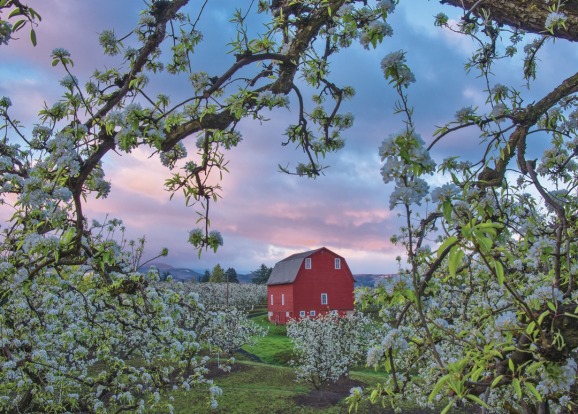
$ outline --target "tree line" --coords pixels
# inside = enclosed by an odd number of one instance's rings
[[[206,270],[203,275],[198,278],[198,283],[205,283],[209,282],[214,283],[239,283],[238,275],[236,271],[233,267],[229,267],[226,271],[219,263],[213,267],[212,271]],[[258,284],[266,284],[269,277],[272,271],[272,267],[269,267],[262,263],[261,266],[256,270],[251,272],[252,277],[251,279],[251,283]]]
[[[0,97],[0,196],[10,218],[2,227],[0,242],[1,412],[172,412],[172,407],[158,407],[160,392],[177,384],[184,390],[202,383],[210,388],[212,406],[219,391],[202,375],[205,361],[200,352],[213,336],[205,326],[227,326],[227,315],[204,313],[193,291],[188,296],[152,282],[158,275],[137,273],[142,252],[126,243],[121,220],[91,221],[86,216],[86,199],[108,197],[112,183],[106,179],[105,155],[147,148],[172,172],[164,187],[172,194],[183,193],[187,204],[198,207],[198,228],[190,230],[189,241],[197,250],[216,250],[224,243],[221,234],[209,224],[209,212],[221,195],[220,181],[209,179],[226,172],[231,149],[243,141],[238,127],[244,119],[267,120],[273,108],[288,108],[288,94],[295,99],[294,121],[288,124],[283,144],[302,149],[305,159],[292,168],[279,166],[285,172],[308,177],[321,176],[325,156],[344,147],[343,133],[353,124],[353,114],[343,113],[344,101],[354,97],[353,87],[340,85],[332,71],[335,56],[353,44],[373,49],[393,33],[389,18],[401,0],[293,0],[242,2],[229,21],[236,35],[230,44],[230,65],[206,74],[192,57],[206,39],[196,22],[206,19],[205,5],[184,0],[146,2],[135,27],[126,34],[104,29],[98,37],[104,54],[117,56],[118,67],[99,67],[82,80],[69,50],[53,48],[50,62],[62,75],[60,100],[45,105],[28,128],[16,118],[20,111],[7,96]],[[419,80],[410,69],[415,50],[387,51],[380,67],[398,97],[392,108],[400,116],[398,132],[386,131],[380,150],[382,181],[393,186],[388,203],[405,221],[391,241],[404,251],[399,277],[358,296],[361,305],[380,307],[379,343],[367,353],[367,364],[383,372],[383,380],[370,391],[353,393],[352,405],[361,399],[395,407],[408,397],[425,406],[441,401],[446,411],[467,401],[485,412],[534,414],[577,411],[578,323],[578,72],[563,75],[561,62],[551,62],[552,56],[568,55],[578,37],[578,7],[571,1],[451,0],[442,2],[461,8],[459,17],[445,15],[448,7],[440,4],[432,25],[466,43],[472,54],[461,63],[483,86],[472,85],[476,98],[441,122],[432,134],[416,121],[411,86]],[[27,29],[34,45],[40,16],[20,0],[0,1],[0,47],[9,47]],[[162,72],[191,82],[181,89],[191,92],[181,103],[157,92]],[[442,159],[436,159],[438,146],[455,138],[465,143]],[[460,157],[466,143],[478,149],[473,160]],[[455,82],[446,73],[432,72],[451,89]],[[196,155],[187,155],[186,140],[196,140]],[[143,367],[128,363],[128,358],[141,358]],[[163,359],[162,375],[154,364]],[[22,93],[15,82],[13,97]]]

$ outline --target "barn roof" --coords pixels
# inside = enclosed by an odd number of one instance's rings
[[[294,254],[282,260],[275,265],[266,285],[284,284],[293,283],[303,262],[304,259],[325,248],[320,248],[318,249],[295,254]]]

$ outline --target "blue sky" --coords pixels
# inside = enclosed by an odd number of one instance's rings
[[[390,19],[395,34],[375,50],[368,51],[357,45],[333,58],[333,80],[356,88],[356,97],[345,105],[355,116],[355,125],[345,133],[347,147],[324,160],[330,167],[315,181],[279,173],[277,165],[294,164],[303,159],[300,151],[281,146],[284,131],[295,115],[289,111],[274,111],[266,124],[246,120],[239,126],[245,140],[229,153],[229,174],[224,175],[222,197],[212,210],[212,225],[223,233],[224,243],[217,254],[206,252],[199,259],[187,240],[189,230],[195,227],[196,213],[177,196],[171,202],[162,185],[169,172],[143,150],[123,155],[110,154],[105,161],[105,170],[112,183],[112,191],[108,199],[88,202],[87,213],[91,217],[102,221],[106,215],[123,219],[130,237],[146,236],[149,256],[167,246],[171,252],[165,263],[202,270],[219,263],[224,267],[234,267],[240,272],[256,270],[262,262],[269,266],[293,253],[325,246],[345,257],[354,273],[393,273],[398,269],[394,258],[402,253],[388,241],[399,225],[398,213],[388,209],[390,187],[382,183],[377,149],[383,138],[402,128],[402,120],[393,115],[394,93],[381,74],[380,61],[388,53],[403,48],[418,81],[409,90],[418,129],[427,143],[436,127],[450,121],[457,110],[465,106],[484,106],[483,83],[473,74],[465,75],[463,67],[473,47],[467,39],[433,26],[433,16],[442,10],[452,17],[458,17],[458,10],[427,0],[405,0]],[[39,44],[35,49],[25,39],[0,48],[0,96],[9,96],[13,103],[13,115],[31,127],[44,102],[52,104],[61,93],[58,82],[64,75],[62,69],[51,67],[50,51],[57,46],[71,51],[76,76],[84,82],[94,69],[113,66],[115,60],[101,55],[97,33],[112,28],[120,35],[126,33],[137,19],[142,3],[108,0],[75,2],[56,0],[35,5],[44,19],[37,29]],[[229,21],[235,8],[249,1],[210,1],[201,27],[206,41],[192,62],[209,73],[223,72],[235,59],[226,53],[227,43],[236,35]],[[558,42],[543,54],[536,91],[545,92],[576,68],[576,51],[566,42]],[[465,132],[436,146],[433,156],[437,161],[458,151],[466,157],[480,150],[474,132]],[[522,86],[523,82],[515,60],[498,64],[496,81]],[[160,91],[176,98],[184,96],[183,80],[166,77],[158,86]],[[431,188],[443,183],[443,177],[432,177]],[[193,137],[184,144],[192,149]]]

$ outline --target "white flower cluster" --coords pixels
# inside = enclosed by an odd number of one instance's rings
[[[349,315],[344,317],[332,314],[327,314],[314,318],[306,318],[299,321],[291,321],[287,326],[287,334],[293,343],[296,357],[294,363],[298,381],[310,381],[317,388],[328,381],[335,381],[341,377],[348,374],[350,368],[359,362],[367,350],[368,342],[372,335],[370,320],[360,314]]]
[[[393,35],[393,30],[391,26],[386,22],[380,21],[372,21],[369,25],[365,26],[361,31],[359,40],[361,44],[365,49],[369,49],[369,47],[375,40],[373,39],[382,39],[385,37],[389,37]]]
[[[415,76],[406,63],[404,52],[400,50],[389,54],[381,60],[381,67],[385,77],[387,79],[391,78],[394,83],[402,85],[407,88],[410,84],[415,82]]]
[[[577,370],[577,364],[575,360],[571,358],[568,358],[563,365],[551,364],[542,369],[540,382],[536,387],[538,391],[544,394],[565,394],[569,392],[571,386],[576,382]]]
[[[0,374],[3,379],[2,390],[10,390],[10,399],[0,398],[0,412],[13,412],[26,400],[30,390],[34,389],[33,407],[56,411],[63,404],[73,406],[79,401],[102,412],[106,410],[124,410],[136,404],[139,412],[157,411],[162,387],[178,386],[186,390],[195,385],[207,384],[212,406],[216,406],[220,391],[206,376],[208,359],[200,355],[201,349],[229,353],[263,333],[263,329],[249,320],[241,309],[250,307],[249,302],[262,303],[265,296],[261,285],[256,293],[244,286],[231,286],[231,307],[205,307],[199,301],[199,295],[180,283],[154,283],[157,274],[144,275],[119,270],[130,268],[130,256],[108,237],[122,224],[118,219],[102,224],[95,222],[92,228],[100,231],[91,241],[96,253],[86,265],[60,266],[56,269],[48,267],[40,271],[11,265],[11,260],[26,258],[31,261],[51,257],[62,241],[53,235],[28,234],[20,248],[9,258],[6,252],[0,264],[0,277],[3,289],[10,289],[11,295],[3,298],[0,316],[2,327],[0,346],[7,351],[0,363]],[[218,291],[204,292],[203,296],[224,296],[224,285]],[[164,361],[160,372],[149,369],[157,365],[159,358]],[[113,262],[115,271],[102,271]],[[43,376],[40,384],[32,380],[36,375]],[[27,364],[35,367],[32,377]],[[86,388],[89,383],[100,385]],[[97,289],[105,283],[106,289]],[[22,365],[16,361],[29,361]]]
[[[553,31],[558,27],[563,26],[567,19],[567,17],[563,12],[553,11],[548,14],[548,15],[545,21],[544,26],[546,29]]]
[[[187,152],[185,146],[180,142],[174,146],[171,150],[167,151],[161,153],[160,158],[162,164],[166,167],[172,169],[175,165],[178,160],[187,157]]]
[[[7,45],[10,39],[11,39],[12,31],[12,24],[7,21],[4,20],[0,21],[0,45],[2,44]]]
[[[160,282],[160,284],[173,290],[182,292],[187,296],[191,295],[194,300],[200,302],[205,308],[216,310],[223,310],[227,308],[227,296],[229,307],[241,310],[249,310],[258,304],[266,303],[267,299],[266,285],[231,283],[200,283]]]
[[[385,163],[381,169],[381,174],[385,183],[395,182],[395,189],[390,195],[390,209],[393,209],[396,205],[403,204],[409,205],[414,204],[421,205],[422,200],[427,196],[429,190],[429,186],[420,176],[425,173],[433,173],[435,168],[435,164],[427,151],[424,147],[424,143],[420,136],[414,132],[403,132],[389,136],[384,140],[379,150],[379,154]]]
[[[435,188],[431,193],[431,197],[432,201],[440,204],[446,201],[450,201],[454,196],[458,194],[459,190],[459,187],[452,183],[447,183],[439,187]]]

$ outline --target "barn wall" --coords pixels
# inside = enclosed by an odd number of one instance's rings
[[[298,316],[300,311],[305,310],[308,317],[310,311],[314,310],[317,315],[331,311],[338,311],[338,313],[343,315],[348,311],[353,310],[353,292],[354,286],[352,274],[344,259],[327,250],[320,250],[311,256],[312,269],[305,269],[304,261],[294,284],[295,306],[295,315]],[[321,293],[327,293],[328,297],[328,302],[326,306],[321,304]],[[335,269],[334,260],[336,257],[341,259],[341,269]]]
[[[295,317],[294,312],[293,286],[290,284],[285,284],[281,285],[271,285],[267,287],[267,294],[269,320],[274,323],[280,323],[284,324],[288,322],[289,319]],[[271,304],[271,295],[273,295],[273,304]],[[284,301],[282,300],[284,295]]]

